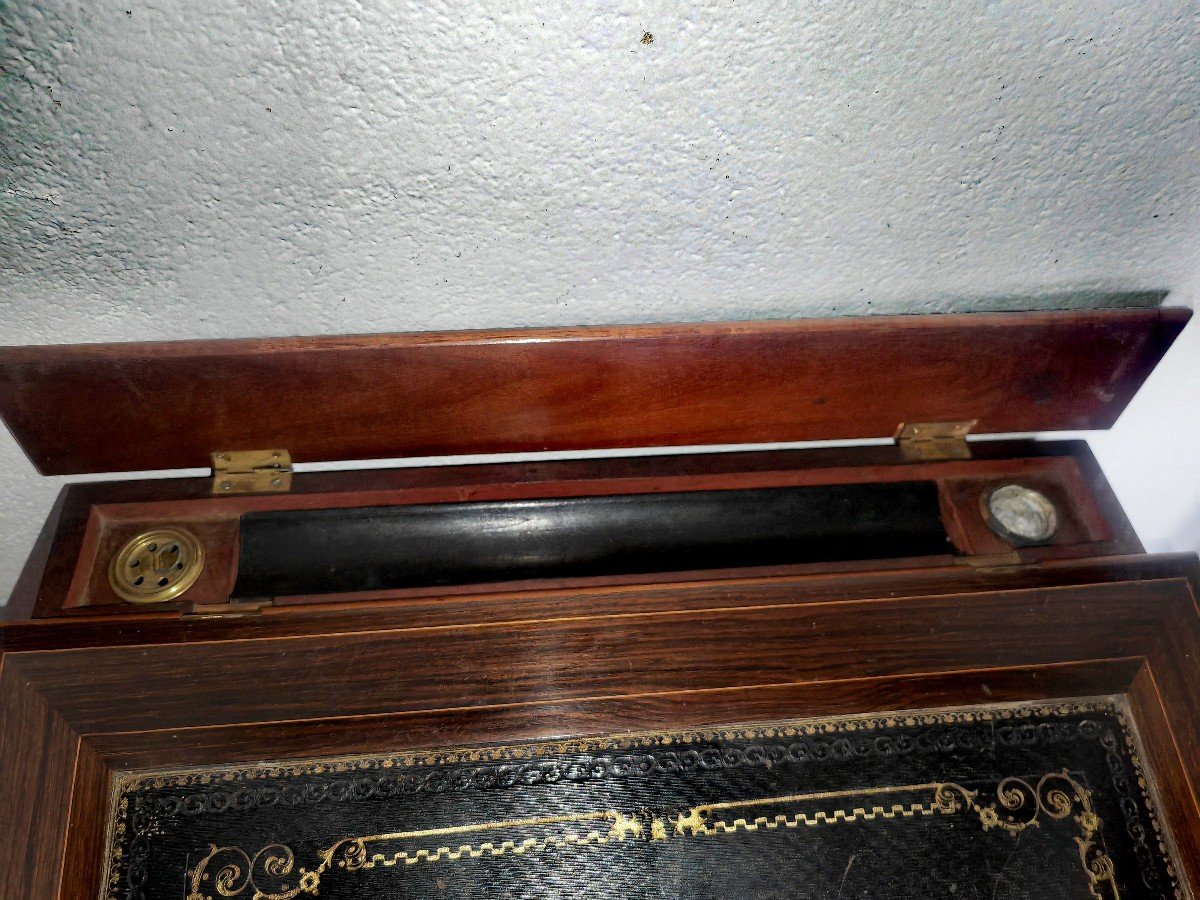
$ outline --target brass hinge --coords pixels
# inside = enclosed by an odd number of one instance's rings
[[[972,458],[966,438],[978,420],[902,423],[896,434],[896,442],[907,461],[929,461],[963,459]]]
[[[231,600],[225,603],[193,603],[181,613],[182,617],[186,619],[202,619],[254,617],[260,615],[263,609],[273,605],[273,600],[264,598],[243,600]]]
[[[217,451],[212,454],[214,477],[212,489],[213,494],[276,493],[290,491],[292,472],[292,459],[287,449],[268,449],[244,451]]]
[[[958,565],[979,569],[986,569],[1003,568],[1024,565],[1025,561],[1017,551],[1013,550],[1008,552],[957,557],[954,562]]]

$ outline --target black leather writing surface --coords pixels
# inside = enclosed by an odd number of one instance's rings
[[[950,552],[932,482],[893,483],[712,491],[257,513],[243,516],[240,532],[240,556],[235,598],[343,592],[537,578],[609,575],[846,560],[898,558]]]
[[[836,898],[931,898],[1072,900],[1181,897],[1124,715],[1110,700],[1095,700],[1054,706],[975,708],[456,750],[127,777],[119,786],[110,858],[109,900],[223,900],[459,898]]]

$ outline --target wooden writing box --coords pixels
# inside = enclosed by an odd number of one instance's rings
[[[1084,442],[968,439],[972,436],[1110,427],[1188,319],[1182,309],[1105,311],[0,349],[0,414],[42,474],[212,467],[211,476],[72,485],[65,489],[0,624],[0,805],[9,837],[0,847],[0,897],[243,898],[451,896],[1188,896],[1200,879],[1200,705],[1196,558],[1146,555]],[[888,445],[295,472],[292,465],[329,460],[894,438]]]

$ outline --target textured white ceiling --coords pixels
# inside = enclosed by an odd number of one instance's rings
[[[762,3],[543,3],[170,0],[60,0],[54,3],[0,3],[0,344],[968,309],[1095,302],[1097,291],[1194,285],[1200,229],[1200,9],[1192,2]],[[4,435],[0,435],[0,596],[4,595],[53,496]]]

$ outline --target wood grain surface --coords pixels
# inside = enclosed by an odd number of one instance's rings
[[[883,481],[927,478],[957,483],[943,513],[948,532],[958,549],[973,554],[996,554],[1009,550],[980,520],[977,489],[1004,480],[1028,481],[1052,492],[1065,489],[1063,513],[1069,520],[1080,516],[1080,531],[1068,526],[1055,546],[1020,551],[1026,563],[1067,555],[1077,557],[1129,554],[1142,549],[1085,442],[996,440],[975,442],[971,460],[913,463],[894,446],[823,448],[787,451],[692,454],[515,463],[399,468],[297,474],[288,494],[213,496],[210,479],[182,478],[69,485],[25,574],[0,618],[16,619],[91,612],[93,602],[105,604],[108,560],[115,537],[154,525],[231,528],[231,539],[208,544],[214,579],[191,594],[208,602],[220,600],[220,585],[232,585],[236,555],[236,519],[245,512],[487,500]],[[826,572],[907,567],[901,560],[825,565]],[[554,589],[564,584],[497,585],[499,591]],[[141,611],[142,616],[177,615],[178,603]],[[374,592],[372,599],[396,598],[411,592]],[[108,612],[128,612],[128,604],[109,603]],[[929,559],[927,564],[947,566],[949,559]],[[624,578],[628,584],[647,578]]]
[[[312,616],[282,616],[250,626],[226,622],[143,622],[124,632],[118,622],[27,622],[0,627],[0,808],[8,834],[22,837],[0,843],[0,898],[96,898],[108,779],[126,769],[479,743],[907,708],[1126,693],[1144,738],[1147,765],[1155,777],[1186,878],[1197,885],[1200,764],[1200,621],[1196,606],[1197,559],[1181,556],[1077,562],[1059,569],[1066,583],[1033,585],[1051,566],[992,575],[992,586],[954,589],[877,574],[876,580],[779,578],[605,590],[534,598],[530,606],[514,607],[506,597],[461,598],[442,604],[386,604]]]
[[[286,447],[297,462],[417,456],[648,446],[674,446],[889,437],[905,422],[975,419],[978,433],[1109,428],[1188,320],[1189,310],[1160,308],[1078,312],[846,318],[840,319],[138,344],[0,348],[0,415],[42,474],[208,467],[212,451]]]

